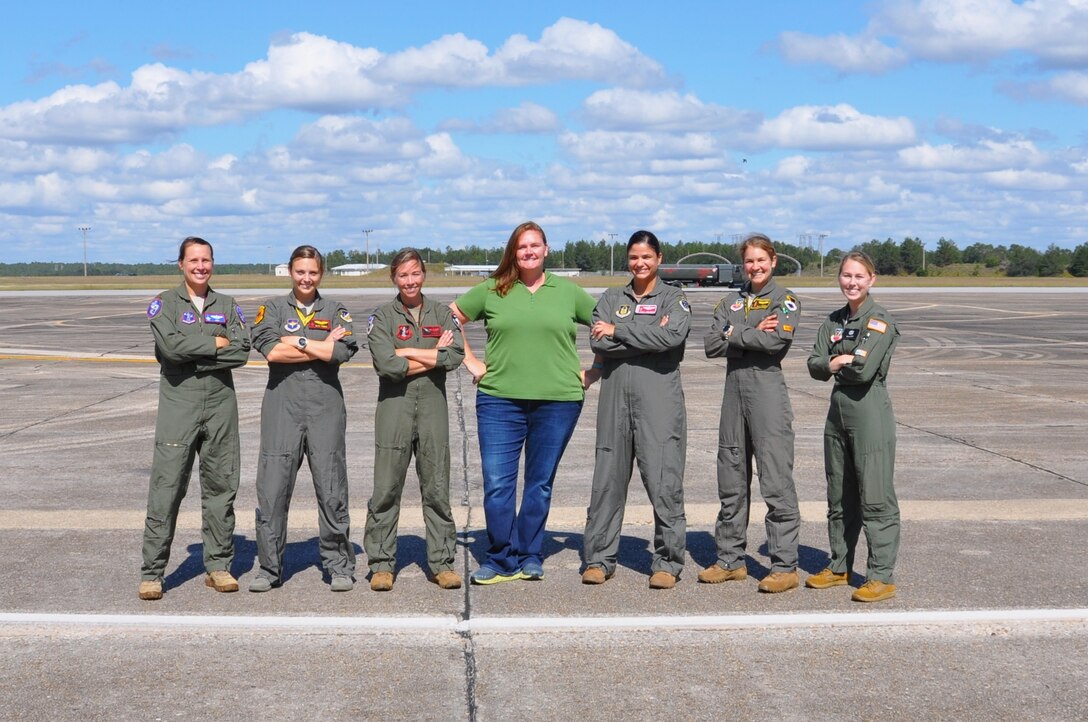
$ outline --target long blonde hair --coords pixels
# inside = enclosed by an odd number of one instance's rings
[[[496,281],[495,290],[498,296],[503,297],[507,294],[519,277],[519,270],[517,264],[516,254],[519,238],[525,231],[534,231],[540,234],[547,248],[547,240],[544,231],[538,224],[532,221],[526,221],[515,228],[509,238],[497,268],[490,277]]]

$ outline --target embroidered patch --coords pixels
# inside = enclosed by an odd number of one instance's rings
[[[854,356],[864,358],[868,356],[868,351],[865,349],[856,349]]]
[[[847,340],[852,340],[857,339],[860,333],[860,329],[856,328],[848,328],[843,333],[843,337]]]
[[[308,327],[311,329],[328,331],[331,330],[331,321],[327,319],[314,319],[309,322]]]
[[[839,327],[834,330],[831,336],[830,341],[832,343],[836,343],[842,340],[844,328]]]
[[[203,317],[204,323],[212,324],[225,325],[227,322],[226,315],[221,313],[217,313],[205,312]]]
[[[254,324],[255,326],[260,324],[264,320],[266,308],[265,305],[261,305],[258,309],[255,319]]]
[[[191,311],[186,311],[182,313],[181,319],[182,323],[190,325],[196,322],[196,315]]]
[[[635,315],[653,315],[657,313],[658,304],[638,304],[635,308]]]
[[[793,325],[785,324],[782,327],[783,332],[789,333],[793,333],[794,329]]]
[[[691,308],[689,303],[686,298],[681,298],[679,302],[680,308],[689,313],[691,312]]]
[[[771,302],[770,298],[755,298],[751,303],[750,310],[765,310],[770,308]]]
[[[440,326],[421,326],[421,334],[423,338],[440,338],[444,329]]]
[[[868,329],[883,334],[887,332],[888,328],[887,323],[875,318],[871,318],[866,327]]]
[[[787,312],[795,312],[798,310],[799,306],[796,300],[791,296],[787,295],[783,303],[783,310]]]
[[[626,304],[622,305],[616,310],[615,315],[619,318],[624,318],[630,315],[631,311],[631,307]]]
[[[374,327],[376,316],[371,314],[368,318],[367,329],[367,335],[370,335]]]
[[[451,314],[453,323],[457,330],[462,330],[462,326],[460,321],[456,315]]]
[[[730,306],[730,310],[735,312],[743,309],[744,303],[743,299],[739,298]]]
[[[396,332],[396,337],[401,340],[407,340],[412,338],[413,332],[410,326],[406,325],[399,325]]]
[[[157,297],[150,302],[147,311],[147,317],[150,319],[156,317],[160,313],[163,304],[161,298]]]
[[[350,324],[353,320],[351,315],[347,309],[340,309],[339,314],[339,318],[343,321]]]
[[[289,319],[284,325],[285,330],[290,333],[295,333],[301,329],[301,323],[296,319]]]
[[[245,326],[246,320],[243,311],[240,305],[236,305],[236,313],[240,322]]]

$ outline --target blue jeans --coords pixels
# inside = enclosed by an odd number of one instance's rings
[[[484,565],[504,574],[514,574],[528,561],[542,562],[543,533],[550,507],[552,487],[560,459],[572,435],[582,407],[583,401],[542,401],[499,398],[477,391],[476,409],[484,487],[484,508],[489,547]],[[520,511],[516,504],[517,481],[521,451],[525,449],[525,478]]]

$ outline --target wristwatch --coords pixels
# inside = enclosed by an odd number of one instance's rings
[[[307,344],[307,338],[303,337],[298,337],[297,342],[297,346],[300,350],[305,348]]]
[[[720,332],[722,340],[728,340],[731,336],[733,329],[732,324],[726,323],[722,328]]]

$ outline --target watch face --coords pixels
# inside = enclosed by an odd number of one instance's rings
[[[298,338],[298,347],[300,348],[304,348],[307,344],[307,339],[303,337]]]

